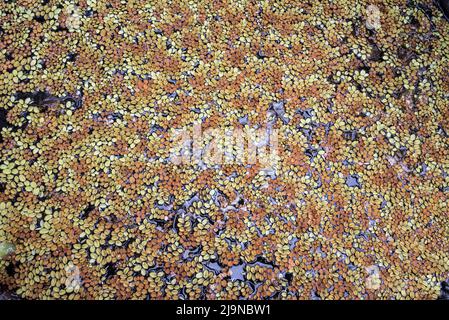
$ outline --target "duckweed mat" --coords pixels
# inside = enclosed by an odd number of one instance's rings
[[[0,285],[13,296],[26,299],[436,299],[449,276],[449,225],[448,221],[449,143],[449,23],[442,13],[448,1],[376,1],[269,1],[235,0],[187,1],[13,0],[0,2],[0,13]]]

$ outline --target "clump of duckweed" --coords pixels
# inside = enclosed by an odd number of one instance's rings
[[[0,286],[24,299],[434,299],[448,296],[449,260],[448,216],[449,200],[449,43],[448,22],[432,0],[410,1],[279,1],[137,0],[29,1],[0,1],[0,259]],[[239,148],[239,143],[269,149],[263,162],[254,148]]]

